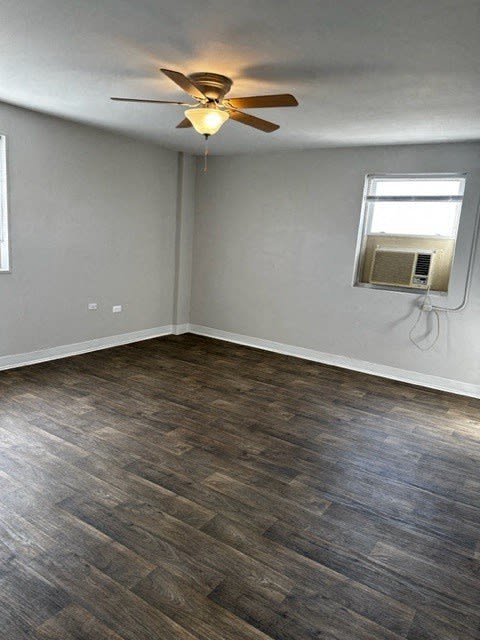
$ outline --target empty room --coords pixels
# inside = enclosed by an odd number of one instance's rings
[[[480,640],[480,2],[476,0],[255,0],[0,0],[0,640]]]

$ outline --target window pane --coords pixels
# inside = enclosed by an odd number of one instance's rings
[[[455,237],[461,203],[451,202],[372,202],[368,204],[371,222],[370,233],[376,233],[435,236]]]
[[[433,179],[411,178],[400,179],[390,178],[373,178],[370,182],[368,195],[381,196],[460,196],[464,193],[465,178],[438,178]]]

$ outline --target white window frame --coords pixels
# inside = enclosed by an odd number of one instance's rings
[[[371,181],[377,178],[385,178],[395,180],[423,181],[444,179],[463,180],[465,190],[466,174],[451,174],[368,174],[365,179],[365,186],[363,202],[364,231],[364,235],[371,233],[372,215],[368,203],[376,202],[463,202],[464,194],[454,196],[450,195],[444,196],[440,195],[434,196],[378,196],[368,195],[369,187]],[[461,207],[457,213],[454,228],[454,235],[443,236],[440,234],[389,234],[387,235],[420,235],[426,237],[431,237],[456,238],[458,232],[458,228],[461,210]]]
[[[10,273],[10,252],[9,231],[7,187],[7,165],[6,142],[6,136],[0,133],[0,273]]]
[[[365,239],[369,235],[372,221],[368,206],[369,202],[376,201],[400,200],[413,202],[424,201],[438,202],[453,201],[461,202],[463,206],[468,175],[466,172],[436,173],[376,173],[365,174],[360,222],[358,232],[355,257],[353,286],[374,289],[415,293],[415,291],[384,285],[379,285],[362,282],[361,277]],[[460,196],[401,196],[397,197],[391,196],[368,196],[371,180],[375,178],[380,178],[406,180],[453,179],[464,179],[464,194]],[[462,207],[460,207],[456,219],[454,240],[457,241]],[[415,237],[415,234],[385,234],[390,236],[405,237]],[[433,235],[429,237],[424,233],[424,237],[445,238],[448,236]]]

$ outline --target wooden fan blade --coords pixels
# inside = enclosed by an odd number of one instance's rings
[[[134,102],[147,103],[166,104],[170,104],[188,106],[195,106],[188,103],[177,101],[166,101],[162,100],[144,99],[113,97],[109,98],[114,101]]]
[[[279,129],[279,125],[273,123],[259,118],[255,116],[241,112],[241,111],[230,109],[229,114],[230,118],[244,124],[255,128],[265,132],[272,132]]]
[[[189,128],[193,126],[189,119],[188,118],[184,118],[176,127],[177,128]]]
[[[199,99],[206,99],[206,97],[195,84],[191,83],[193,82],[183,74],[179,72],[162,68],[161,71],[181,88],[187,93],[193,97]]]
[[[234,108],[258,108],[281,107],[289,107],[298,106],[298,102],[294,96],[290,94],[278,94],[274,95],[269,95],[233,98],[229,98],[225,100],[226,103]]]

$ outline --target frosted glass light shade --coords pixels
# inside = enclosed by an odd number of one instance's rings
[[[185,111],[185,115],[190,121],[197,132],[203,135],[212,135],[216,133],[229,117],[228,113],[223,110],[211,108],[193,108]]]

